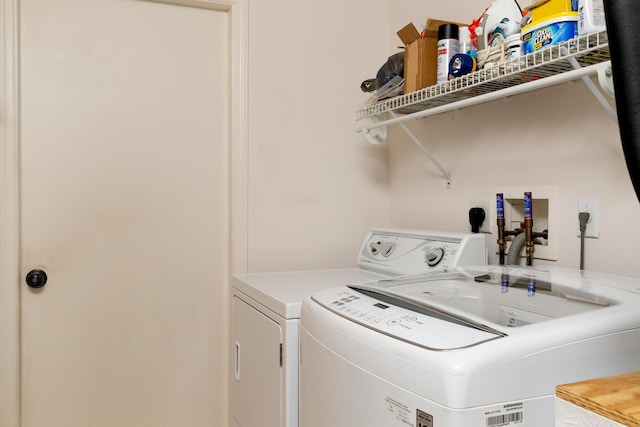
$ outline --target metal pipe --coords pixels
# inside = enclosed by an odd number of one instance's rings
[[[544,230],[541,232],[533,232],[532,235],[533,238],[542,238],[546,240],[548,239],[548,230]]]
[[[526,248],[526,265],[531,266],[532,262],[535,243],[533,239],[540,238],[548,239],[548,229],[541,232],[533,232],[532,202],[531,192],[524,192],[524,220],[522,224],[523,228],[519,228],[512,230],[505,230],[504,197],[502,193],[496,193],[497,220],[498,230],[499,265],[505,265],[506,247],[506,236],[517,236],[524,233],[524,244]],[[512,243],[509,253],[511,259],[511,249],[516,250]],[[516,248],[519,254],[521,248]]]
[[[524,228],[525,232],[526,262],[528,266],[532,265],[533,249],[534,251],[533,232],[532,203],[531,192],[524,192]]]
[[[504,265],[505,261],[506,242],[505,239],[505,229],[504,206],[504,195],[501,193],[496,194],[497,217],[498,235],[498,239],[497,241],[499,249],[499,265]]]

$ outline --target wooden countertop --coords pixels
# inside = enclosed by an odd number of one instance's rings
[[[640,371],[632,373],[556,386],[556,396],[581,407],[627,426],[640,426]]]

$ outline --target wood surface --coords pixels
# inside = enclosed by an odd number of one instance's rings
[[[583,408],[628,426],[640,426],[640,371],[632,373],[556,386],[556,396]]]

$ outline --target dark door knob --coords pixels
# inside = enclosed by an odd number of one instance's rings
[[[41,288],[45,285],[47,281],[47,275],[43,270],[35,269],[29,272],[26,276],[26,283],[29,287],[34,288]]]

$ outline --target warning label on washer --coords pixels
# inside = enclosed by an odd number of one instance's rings
[[[425,412],[418,409],[416,413],[417,421],[417,427],[433,427],[433,416]]]
[[[500,405],[490,408],[485,411],[486,425],[488,427],[524,427],[524,419],[523,402],[514,402],[508,404]]]
[[[386,395],[385,398],[385,410],[388,414],[392,416],[397,420],[402,422],[408,426],[415,427],[415,425],[412,420],[413,411],[410,406],[398,400]]]

